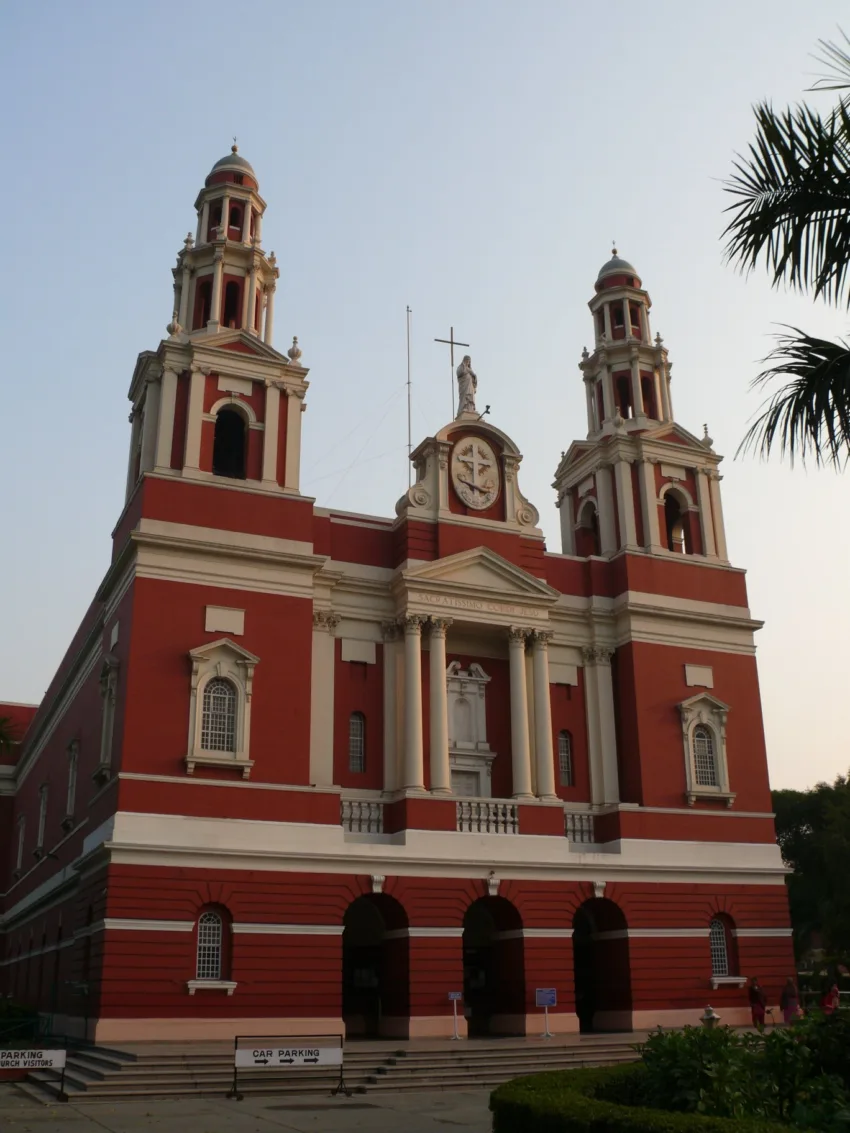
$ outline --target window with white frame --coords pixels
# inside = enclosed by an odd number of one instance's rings
[[[254,668],[260,659],[227,637],[190,650],[191,678],[189,705],[189,743],[186,758],[187,772],[192,775],[197,765],[228,767],[240,770],[243,778],[248,778],[254,763],[249,759],[251,704]]]
[[[222,942],[223,928],[221,916],[217,913],[208,911],[201,915],[198,922],[196,972],[196,979],[201,980],[220,980],[222,976]]]
[[[698,786],[717,787],[717,770],[715,758],[715,746],[711,728],[701,724],[694,727],[692,734],[692,743],[695,779]]]
[[[75,802],[77,779],[77,770],[79,751],[79,745],[76,740],[69,745],[68,752],[68,773],[65,817],[69,818],[73,816],[75,807]]]
[[[43,851],[45,835],[48,799],[48,788],[47,784],[43,784],[39,790],[39,811],[36,852]]]
[[[726,926],[720,919],[716,918],[710,922],[709,938],[712,973],[713,977],[725,977],[730,975],[730,968]]]
[[[569,731],[560,731],[558,735],[558,757],[559,779],[560,785],[570,787],[574,785],[573,778],[572,739]]]
[[[365,773],[365,716],[359,712],[355,712],[350,715],[349,726],[349,771],[356,773]]]
[[[708,693],[700,693],[678,704],[681,719],[686,781],[685,797],[690,806],[698,800],[723,801],[728,807],[733,804],[736,795],[731,791],[726,747],[729,706]]]
[[[26,822],[25,816],[21,815],[18,820],[17,829],[16,869],[19,870],[22,868],[25,838]]]
[[[203,697],[201,736],[201,748],[206,751],[232,752],[236,751],[236,720],[237,700],[236,689],[231,681],[217,676],[208,682],[204,690]]]

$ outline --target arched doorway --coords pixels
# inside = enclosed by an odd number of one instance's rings
[[[495,1034],[525,1034],[525,1001],[524,956],[521,916],[512,903],[502,897],[485,897],[474,902],[465,912],[463,928],[464,997],[469,1037],[477,1037]]]
[[[220,476],[245,479],[246,473],[247,429],[245,419],[239,410],[226,406],[217,413],[214,430],[213,459],[213,473]]]
[[[409,945],[407,916],[402,905],[391,897],[382,894],[361,896],[351,904],[345,914],[342,942],[343,963],[342,980],[342,1011],[347,1037],[406,1036],[409,1024]]]
[[[573,921],[573,951],[576,1012],[582,1033],[597,1031],[630,1031],[632,1027],[632,1006],[627,922],[620,908],[611,900],[598,898],[587,901],[576,911]]]

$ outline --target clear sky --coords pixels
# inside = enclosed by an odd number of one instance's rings
[[[850,635],[848,477],[732,457],[759,399],[747,389],[778,322],[837,337],[846,333],[847,315],[771,289],[764,272],[745,280],[722,263],[723,179],[753,134],[751,103],[766,96],[779,105],[805,97],[826,108],[830,95],[802,95],[818,68],[810,53],[847,18],[846,4],[824,0],[720,0],[711,4],[505,0],[266,0],[240,6],[215,0],[8,0],[0,5],[0,103],[4,154],[0,206],[5,220],[0,280],[2,359],[0,700],[38,701],[108,563],[110,529],[122,508],[129,437],[127,391],[137,352],[155,348],[171,315],[171,273],[206,173],[237,135],[269,204],[262,236],[282,267],[274,320],[278,347],[298,334],[310,372],[301,487],[324,505],[390,516],[406,485],[405,306],[413,308],[413,444],[446,423],[451,410],[447,349],[432,343],[453,325],[472,355],[482,401],[525,452],[520,485],[540,510],[550,549],[561,550],[551,481],[561,451],[586,432],[584,391],[576,363],[593,330],[586,304],[612,243],[636,266],[653,300],[652,321],[671,351],[676,419],[700,435],[705,421],[725,461],[724,500],[731,560],[747,568],[752,613],[767,623],[756,639],[773,785],[804,787],[848,769],[845,656]]]

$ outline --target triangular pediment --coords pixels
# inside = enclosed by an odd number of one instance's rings
[[[258,663],[260,659],[252,653],[227,637],[223,637],[191,650],[189,656],[194,660],[205,660],[220,650],[226,650],[241,660],[253,665]]]
[[[710,711],[728,712],[730,706],[709,693],[703,692],[686,699],[679,704],[679,709],[685,711],[689,710],[692,711],[700,707],[704,707]]]
[[[479,547],[427,563],[404,572],[401,579],[408,592],[438,591],[470,596],[480,595],[503,602],[517,601],[547,606],[557,600],[558,592],[544,582],[485,547]]]
[[[665,424],[658,427],[645,431],[642,435],[645,440],[650,440],[664,443],[668,443],[689,448],[696,448],[705,453],[706,447],[702,440],[678,424]]]
[[[241,330],[222,331],[213,336],[204,337],[201,343],[206,350],[220,350],[250,355],[290,365],[290,359],[268,344],[262,341],[256,336]]]

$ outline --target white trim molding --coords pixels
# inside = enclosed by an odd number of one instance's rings
[[[195,926],[195,921],[162,920],[121,918],[106,918],[101,922],[103,930],[110,931],[148,931],[171,932],[192,932]]]
[[[322,925],[277,923],[236,923],[232,924],[232,933],[243,935],[308,935],[341,936],[344,930],[344,925]]]
[[[713,991],[723,987],[742,987],[746,985],[747,981],[747,976],[712,976],[710,980],[710,985]]]
[[[225,990],[228,997],[232,996],[235,990],[238,985],[236,981],[218,980],[193,979],[185,982],[190,996],[194,996],[197,991],[216,991]]]
[[[793,936],[793,930],[790,926],[786,928],[739,928],[733,929],[733,936],[740,938],[788,938]]]

